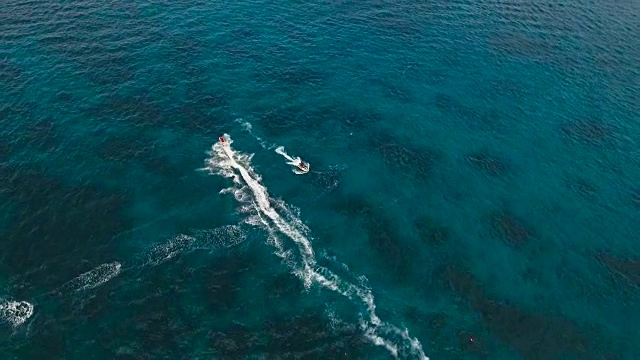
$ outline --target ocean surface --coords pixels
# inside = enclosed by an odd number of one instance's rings
[[[640,4],[637,0],[323,1],[282,1],[1,0],[0,17],[0,359],[640,359]],[[289,162],[299,157],[311,165],[308,174],[296,174]],[[227,146],[217,139],[227,133]]]

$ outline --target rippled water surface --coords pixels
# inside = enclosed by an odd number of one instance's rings
[[[3,0],[0,4],[0,350],[2,359],[459,359],[640,359],[640,42],[639,1],[322,1],[29,1]],[[297,175],[288,163],[299,157],[311,165],[308,174]],[[226,146],[217,142],[226,133]]]

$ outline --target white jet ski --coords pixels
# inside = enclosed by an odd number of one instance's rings
[[[301,160],[299,157],[294,158],[289,155],[285,151],[283,146],[279,146],[275,151],[287,159],[287,164],[294,166],[293,172],[297,174],[304,174],[308,173],[310,168],[310,164]]]

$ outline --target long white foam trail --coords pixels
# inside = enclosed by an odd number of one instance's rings
[[[157,266],[179,255],[184,255],[199,249],[212,250],[223,248],[227,248],[238,244],[246,239],[246,233],[237,225],[227,225],[212,229],[195,231],[193,236],[180,234],[162,243],[153,245],[146,255],[142,267],[152,267]]]
[[[345,281],[328,269],[317,265],[313,249],[310,242],[309,230],[295,214],[283,203],[270,198],[266,188],[261,183],[250,163],[252,156],[236,152],[231,147],[232,141],[226,133],[226,144],[215,143],[212,147],[206,168],[210,173],[232,178],[237,187],[230,190],[236,195],[236,200],[245,198],[246,204],[254,206],[254,214],[248,222],[265,227],[269,233],[269,242],[275,246],[277,254],[284,259],[286,263],[292,267],[293,273],[302,280],[306,288],[314,284],[338,293],[354,301],[362,302],[367,308],[366,318],[361,319],[361,326],[366,337],[375,344],[386,348],[394,357],[398,356],[399,348],[421,359],[428,360],[419,341],[409,336],[408,332],[382,321],[376,314],[373,295],[368,288]],[[284,248],[283,242],[286,238],[297,244],[299,260],[295,259],[291,251]],[[393,339],[400,339],[400,344],[395,343]]]
[[[80,275],[67,283],[64,287],[76,291],[81,291],[95,288],[105,283],[120,274],[122,267],[119,262],[100,264],[99,266],[91,270]]]
[[[34,306],[30,303],[25,301],[20,301],[6,300],[0,299],[0,320],[8,322],[15,327],[22,324],[33,315],[34,310]]]

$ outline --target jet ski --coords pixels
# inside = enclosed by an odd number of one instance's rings
[[[219,136],[219,140],[223,150],[226,155],[231,159],[233,159],[233,155],[231,150],[230,145],[232,142],[228,134],[224,134],[223,136]]]
[[[301,174],[307,173],[309,170],[309,164],[304,162],[300,160],[295,166],[298,168]]]

